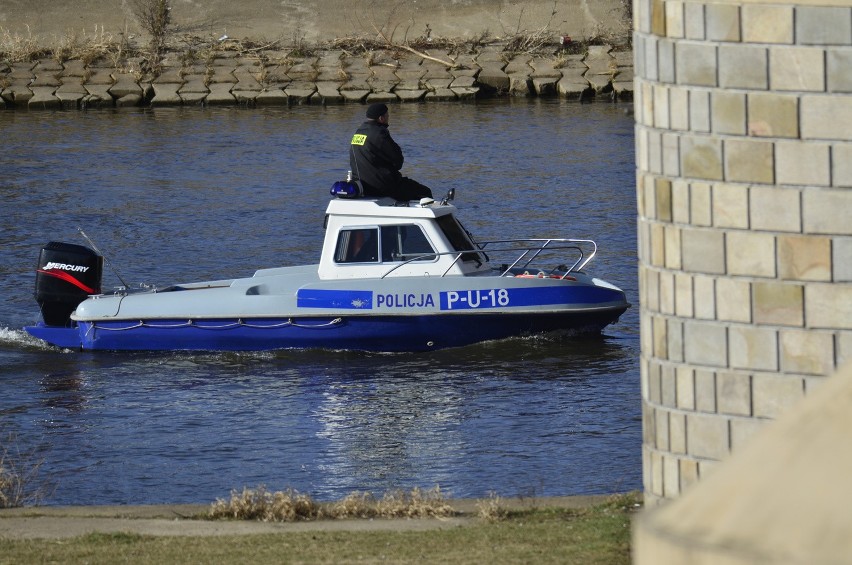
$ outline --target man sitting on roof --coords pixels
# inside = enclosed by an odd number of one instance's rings
[[[433,197],[429,188],[409,178],[402,176],[400,172],[404,161],[402,150],[392,138],[388,130],[389,116],[388,107],[384,104],[376,103],[369,106],[366,113],[367,120],[356,130],[351,142],[350,164],[352,172],[362,183],[365,196],[380,197],[389,197],[402,201],[415,200],[425,197]]]

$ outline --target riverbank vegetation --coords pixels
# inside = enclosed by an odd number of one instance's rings
[[[122,562],[147,563],[279,563],[283,562],[368,563],[381,562],[404,563],[514,563],[606,565],[628,564],[630,560],[630,522],[640,505],[639,494],[613,496],[603,504],[579,509],[549,508],[545,507],[522,510],[507,510],[502,520],[474,518],[464,525],[423,530],[402,527],[367,531],[330,531],[318,527],[309,531],[284,531],[275,534],[199,537],[159,537],[130,534],[94,534],[63,540],[0,540],[0,561],[13,562],[111,563]]]
[[[138,25],[144,32],[144,37],[138,37],[128,31],[110,31],[96,25],[90,29],[49,40],[30,34],[20,35],[0,26],[0,65],[51,59],[63,64],[71,60],[81,60],[86,67],[96,61],[105,61],[117,69],[153,79],[160,73],[163,60],[171,54],[189,64],[197,61],[212,60],[218,52],[235,52],[239,56],[254,56],[262,59],[266,53],[286,51],[293,58],[302,58],[331,50],[370,57],[382,52],[398,59],[404,52],[452,66],[456,63],[452,58],[434,58],[426,51],[439,50],[455,55],[476,53],[483,46],[497,44],[509,55],[525,53],[551,56],[583,53],[592,45],[610,45],[620,48],[630,48],[632,21],[631,1],[623,0],[622,26],[617,31],[596,27],[584,38],[569,38],[558,35],[549,22],[538,29],[526,29],[523,24],[523,11],[516,25],[495,35],[486,30],[473,37],[451,38],[435,36],[427,24],[423,32],[415,33],[394,21],[392,12],[384,22],[369,22],[363,33],[313,43],[306,41],[303,35],[272,40],[247,38],[209,37],[197,34],[197,30],[172,20],[170,0],[129,0],[129,6]]]

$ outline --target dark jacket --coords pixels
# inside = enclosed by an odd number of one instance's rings
[[[402,177],[400,170],[403,165],[404,159],[401,148],[392,138],[386,125],[381,124],[373,120],[367,120],[356,131],[351,141],[350,164],[353,175],[361,181],[366,196],[389,196],[393,195],[399,184]]]

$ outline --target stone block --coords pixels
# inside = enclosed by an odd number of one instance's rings
[[[721,278],[716,281],[715,289],[716,315],[718,320],[735,322],[750,323],[752,310],[751,299],[751,290],[749,282],[732,278]]]
[[[725,141],[725,179],[734,182],[751,182],[769,184],[773,183],[774,175],[773,143],[766,141],[762,141],[732,138]]]
[[[663,495],[667,498],[675,498],[680,492],[679,459],[670,455],[663,455]],[[669,451],[673,451],[670,446]]]
[[[668,342],[666,318],[659,316],[655,316],[652,321],[653,335],[653,354],[656,359],[667,359],[668,356],[667,347]]]
[[[255,99],[255,104],[258,106],[284,106],[288,105],[288,98],[287,96],[280,87],[268,87],[260,92]]]
[[[658,223],[655,223],[650,226],[650,248],[651,252],[650,257],[650,263],[655,267],[664,267],[665,263],[665,233],[664,226]]]
[[[688,224],[690,220],[689,203],[689,186],[687,182],[682,179],[675,179],[672,183],[672,221],[676,223]]]
[[[675,273],[675,315],[682,317],[689,318],[693,317],[693,301],[692,276],[680,273]]]
[[[316,84],[317,90],[316,96],[317,95],[321,104],[336,104],[344,102],[344,99],[339,91],[340,82],[319,82]]]
[[[764,90],[768,88],[768,75],[767,52],[766,48],[740,44],[734,45],[723,45],[719,46],[718,57],[718,79],[720,87],[727,88],[759,89]]]
[[[55,95],[56,87],[52,86],[32,86],[30,89],[33,95],[27,102],[28,109],[47,110],[57,110],[62,108],[62,101]]]
[[[806,233],[819,234],[852,235],[852,224],[846,214],[837,213],[841,210],[852,210],[852,191],[848,190],[839,189],[835,190],[804,190],[803,195],[803,228]]]
[[[723,180],[722,153],[722,144],[721,140],[709,137],[683,136],[680,143],[681,151],[681,169],[683,176],[690,178],[716,180]]]
[[[852,123],[852,96],[828,96],[806,95],[801,98],[801,136],[805,139],[838,140],[848,141],[849,137],[849,129],[848,124]]]
[[[745,94],[734,92],[718,90],[711,93],[711,102],[712,132],[719,134],[745,135],[746,131],[746,99]]]
[[[716,376],[717,404],[719,413],[744,416],[749,416],[751,412],[751,380],[750,375],[742,373],[720,372]]]
[[[813,283],[805,287],[805,306],[807,327],[825,329],[852,330],[852,285]]]
[[[670,436],[669,443],[670,452],[677,454],[686,454],[687,450],[686,423],[686,415],[673,412],[669,414],[669,432]]]
[[[779,278],[787,280],[810,281],[832,281],[832,242],[830,238],[818,236],[784,235],[779,235],[777,239],[778,271]],[[838,242],[834,242],[835,248]]]
[[[695,372],[695,394],[696,410],[700,412],[712,413],[716,413],[716,395],[715,372],[707,370],[697,369]]]
[[[749,229],[749,210],[748,191],[747,187],[742,185],[718,183],[713,188],[712,196],[713,208],[713,222],[716,227]]]
[[[705,6],[705,27],[706,39],[710,41],[735,42],[740,42],[740,13],[739,6],[735,4],[719,4],[707,3]]]
[[[764,427],[766,421],[752,417],[748,418],[732,418],[730,422],[731,444],[732,451],[736,452],[744,447],[755,434]]]
[[[729,339],[730,364],[732,368],[763,371],[778,371],[778,338],[776,329],[750,326],[740,326],[736,325],[730,327],[728,331]]]
[[[794,232],[801,232],[801,220],[800,190],[796,189],[779,187],[774,185],[766,186],[757,185],[750,188],[749,203],[750,227],[755,230]]]
[[[834,186],[843,187],[852,187],[852,144],[837,144],[832,147],[832,178]]]
[[[707,458],[719,460],[728,455],[730,442],[729,435],[728,419],[723,417],[700,414],[689,414],[685,417],[687,421],[688,453],[694,457]]]
[[[698,482],[699,474],[699,466],[697,461],[690,459],[680,459],[679,463],[680,467],[681,490],[683,491]]]
[[[796,11],[796,43],[807,45],[852,45],[852,14],[849,7],[797,6]]]
[[[658,174],[663,174],[663,158],[664,154],[663,141],[665,138],[671,143],[670,133],[663,134],[663,130],[654,129],[649,131],[648,136],[648,165],[649,171]],[[667,166],[677,168],[679,165],[672,165],[671,161],[676,157],[670,153],[667,156]]]
[[[129,94],[142,95],[142,89],[135,75],[127,73],[116,73],[114,76],[115,82],[109,89],[110,94],[116,99],[121,98]]]
[[[826,55],[827,67],[827,78],[828,90],[831,92],[842,92],[847,93],[852,92],[852,49],[848,48],[836,48],[828,50]]]
[[[725,243],[724,234],[718,230],[696,229],[685,229],[681,233],[682,263],[684,271],[695,273],[725,274]]]
[[[778,183],[788,185],[823,186],[829,186],[831,181],[830,172],[830,145],[823,143],[810,143],[795,141],[780,141],[775,144],[776,164],[776,178]]]
[[[731,231],[726,235],[725,248],[727,263],[727,274],[746,276],[775,278],[775,249],[774,236],[768,233],[737,231]]]
[[[673,133],[662,133],[662,153],[661,157],[662,163],[662,174],[672,177],[678,177],[680,173],[680,161],[679,144],[680,136]]]
[[[809,91],[820,92],[825,89],[825,74],[824,51],[819,48],[787,47],[770,47],[769,52],[769,76],[770,88],[774,91]]]
[[[309,82],[304,82],[294,81],[287,86],[284,90],[290,104],[303,104],[308,103],[311,97],[316,91],[316,85]],[[386,99],[385,98],[373,100],[377,102],[384,102],[391,101],[391,98]],[[392,100],[396,102],[396,95],[392,95]]]
[[[835,369],[834,358],[834,340],[832,332],[822,332],[814,330],[782,330],[779,337],[781,368],[782,372],[811,375],[827,376],[833,373]]]
[[[852,282],[852,238],[846,237],[836,237],[832,239],[832,261],[833,269],[832,280],[839,282]]]
[[[768,374],[758,374],[753,375],[752,379],[753,401],[754,416],[760,418],[776,418],[785,412],[791,407],[801,401],[804,395],[804,387],[802,378],[782,375]]]
[[[661,404],[666,407],[673,408],[676,406],[676,387],[675,374],[673,366],[669,364],[661,366]],[[668,419],[668,415],[666,415],[666,419]]]
[[[668,360],[679,363],[684,362],[683,322],[676,318],[668,319]]]
[[[695,387],[694,372],[692,367],[680,366],[676,368],[675,378],[676,377],[677,396],[676,401],[677,408],[684,410],[695,410]]]
[[[660,129],[669,129],[669,107],[668,94],[669,90],[667,87],[655,85],[652,90],[653,96],[652,104],[653,110],[653,126]]]
[[[666,33],[667,37],[676,38],[682,38],[685,36],[684,17],[684,6],[682,2],[665,2]]]
[[[224,83],[212,83],[208,85],[210,92],[206,99],[206,103],[210,105],[230,105],[236,103],[236,99],[232,93],[231,94],[232,83],[222,82]]]
[[[669,121],[671,129],[684,131],[689,129],[689,92],[687,88],[672,87],[669,92]]]
[[[689,110],[690,130],[697,132],[709,132],[711,123],[710,106],[710,93],[694,90],[689,93]]]
[[[802,285],[776,282],[758,282],[752,284],[754,319],[756,324],[791,326],[802,326],[804,322],[804,294]]]
[[[655,217],[663,221],[670,222],[672,218],[672,184],[670,180],[665,178],[656,178],[654,182],[656,211]]]
[[[743,41],[750,43],[765,43],[792,44],[794,39],[793,31],[794,13],[792,6],[780,6],[756,4],[744,4],[742,8],[741,19]]]
[[[664,229],[664,235],[665,257],[664,266],[668,269],[672,269],[677,270],[681,268],[682,261],[680,237],[680,229],[667,225]]]
[[[665,0],[651,0],[651,33],[658,36],[665,36],[666,33],[665,28],[665,12],[664,8]]]
[[[696,86],[717,86],[717,55],[716,46],[711,44],[694,43],[683,41],[675,45],[676,74],[678,83]]]
[[[361,103],[367,96],[371,92],[368,90],[363,90],[343,89],[339,90],[339,91],[345,102],[357,103]]]
[[[663,83],[671,84],[675,82],[675,61],[674,42],[670,40],[664,39],[659,41],[658,46],[658,80]]]
[[[711,320],[716,318],[715,291],[715,281],[712,277],[700,276],[693,277],[694,316],[697,319]]]
[[[155,83],[152,84],[154,91],[154,96],[151,101],[151,106],[179,105],[182,103],[182,99],[178,94],[178,89],[181,84],[169,83]]]
[[[433,88],[435,89],[428,91],[425,97],[425,100],[430,101],[445,101],[456,100],[456,93],[452,90],[448,88]]]
[[[644,47],[643,51],[637,54],[637,59],[641,60],[640,68],[642,69],[641,76],[650,81],[658,81],[659,77],[658,68],[658,52],[659,38],[654,36],[649,36],[644,38],[643,43]]]
[[[422,90],[408,90],[396,89],[395,92],[399,98],[401,102],[414,102],[422,100],[424,98],[428,91],[424,89]]]
[[[686,39],[705,40],[705,7],[704,3],[685,2],[684,6],[685,24],[684,29]]]
[[[727,330],[725,326],[717,323],[701,321],[685,321],[684,326],[684,344],[685,362],[693,364],[716,367],[727,367],[728,348],[727,337]]]
[[[844,332],[842,333],[838,333],[836,337],[837,357],[837,365],[841,366],[848,362],[852,362],[852,332]]]
[[[662,313],[669,315],[674,315],[674,277],[672,273],[668,272],[661,272],[659,276],[659,283],[660,303],[659,308]],[[666,343],[668,343],[668,336],[666,335]],[[666,331],[668,333],[668,325]]]
[[[700,226],[712,226],[712,190],[711,185],[704,183],[690,183],[690,220],[693,225]]]
[[[748,132],[749,136],[768,137],[782,137],[797,138],[799,134],[798,111],[798,100],[796,96],[788,95],[781,95],[774,93],[750,93],[748,97]]]
[[[103,84],[91,85],[87,83],[84,87],[90,95],[84,97],[82,104],[88,107],[110,107],[114,105],[114,100],[108,90],[110,86],[109,84]],[[178,85],[174,85],[175,98],[177,96],[176,91]],[[176,102],[166,102],[169,104],[173,104]],[[179,98],[178,99],[177,105],[180,103]],[[152,104],[154,103],[152,99]]]

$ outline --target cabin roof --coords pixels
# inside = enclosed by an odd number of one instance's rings
[[[406,202],[399,202],[390,198],[361,198],[357,199],[331,199],[326,210],[326,214],[337,216],[352,216],[402,218],[434,218],[454,213],[457,209],[451,204],[442,204],[438,200],[423,206],[418,201]]]

